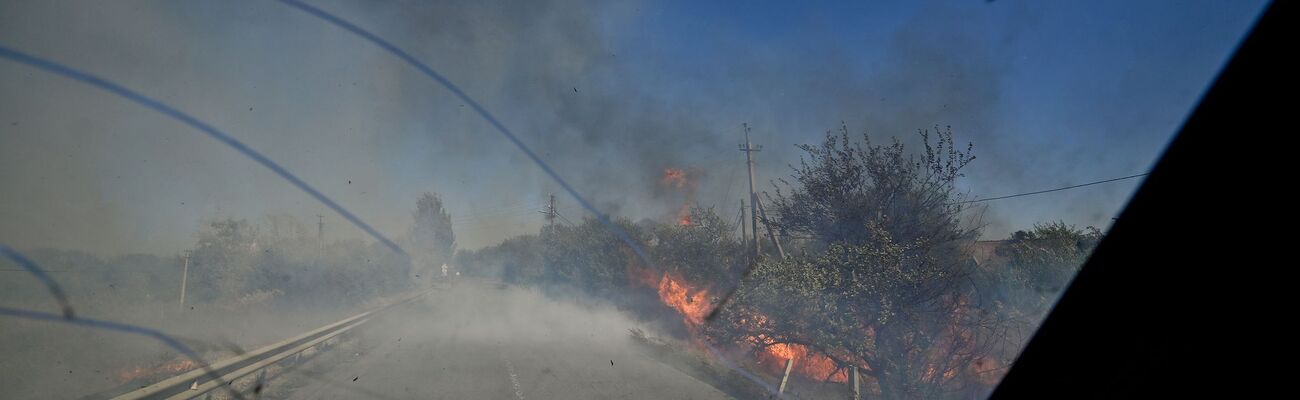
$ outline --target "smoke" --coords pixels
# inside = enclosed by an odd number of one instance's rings
[[[1104,13],[1005,2],[858,8],[810,4],[806,14],[757,5],[752,10],[680,9],[674,4],[553,0],[500,3],[440,1],[353,2],[326,0],[311,2],[375,32],[425,61],[481,102],[603,212],[635,220],[672,218],[689,201],[731,220],[747,186],[741,123],[751,125],[760,191],[799,160],[795,144],[816,143],[841,123],[879,143],[894,135],[914,145],[916,129],[951,126],[959,142],[974,142],[976,156],[963,187],[975,198],[1044,189],[1143,172],[1253,15],[1227,6],[1121,10],[1124,25],[1075,21],[1109,21]],[[84,315],[150,326],[223,352],[221,342],[253,347],[319,326],[363,305],[321,302],[325,299],[362,299],[385,293],[375,283],[407,284],[405,265],[316,201],[249,159],[175,121],[106,93],[12,62],[0,61],[0,243],[40,255]],[[97,2],[49,0],[0,2],[0,44],[84,70],[167,103],[233,134],[396,240],[411,229],[415,199],[424,192],[438,192],[454,220],[459,249],[476,249],[541,227],[547,194],[563,192],[528,159],[450,93],[371,44],[276,2]],[[557,304],[532,291],[511,289],[489,295],[453,291],[422,321],[382,321],[390,332],[460,337],[493,352],[501,342],[552,347],[581,356],[568,367],[636,362],[624,339],[637,309],[664,309],[653,297],[620,312],[606,304]],[[17,397],[73,395],[113,387],[116,368],[160,364],[165,350],[147,339],[17,320],[0,323],[0,385]],[[975,217],[991,239],[1050,218],[1082,226],[1107,224],[1138,181],[986,206]],[[277,250],[255,240],[240,257],[198,252],[188,278],[177,277],[181,250],[196,249],[209,222],[230,219],[256,221],[265,240],[286,242]],[[22,271],[0,271],[5,304],[38,310],[51,305],[39,282]],[[668,190],[660,181],[667,169],[687,171],[689,190]],[[560,214],[577,223],[585,212],[560,194]],[[205,265],[235,266],[257,272],[236,280]],[[177,306],[181,278],[190,285],[192,315]],[[531,353],[512,362],[548,366],[553,353]],[[219,310],[215,304],[246,300],[244,308]],[[579,382],[584,376],[568,375],[556,381]]]
[[[1034,30],[1053,24],[1042,8],[1012,4],[923,5],[903,11],[812,6],[801,18],[704,10],[688,14],[671,5],[557,0],[501,4],[477,2],[313,2],[397,44],[448,77],[490,109],[602,211],[636,219],[673,215],[682,202],[660,195],[655,184],[666,167],[702,170],[695,202],[732,216],[746,187],[740,123],[752,125],[760,186],[789,174],[786,165],[799,160],[795,144],[814,143],[841,122],[880,143],[895,135],[911,143],[917,129],[951,125],[960,142],[974,142],[977,156],[965,188],[975,195],[996,195],[1140,170],[1168,136],[1156,135],[1120,155],[1103,145],[1086,144],[1080,152],[1054,142],[1063,132],[1042,133],[1022,108],[1024,93],[1007,92],[1025,78],[1024,48]],[[225,130],[288,168],[386,234],[408,232],[414,198],[426,191],[441,193],[453,218],[465,215],[457,229],[460,248],[480,248],[512,235],[535,231],[544,222],[540,213],[499,214],[506,206],[542,209],[548,193],[562,193],[540,170],[452,95],[397,60],[352,35],[271,1],[132,4],[43,1],[0,4],[0,43],[86,70],[163,100]],[[12,63],[0,63],[0,221],[0,241],[22,248],[49,246],[109,254],[174,252],[189,244],[204,219],[286,213],[306,222],[324,214],[328,239],[363,238],[362,234],[271,173],[185,127],[101,92]],[[1088,224],[1106,222],[1132,188],[1122,185],[1048,206],[989,209],[984,221],[1002,231],[1029,225],[1036,215]],[[561,214],[572,220],[583,214],[572,199],[559,196]],[[1080,168],[1081,161],[1109,161],[1128,160],[1106,170]],[[1161,124],[1128,118],[1159,133]]]

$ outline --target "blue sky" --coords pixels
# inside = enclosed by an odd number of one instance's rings
[[[1175,4],[1156,2],[848,2],[816,1],[798,3],[758,2],[742,4],[674,2],[641,8],[639,24],[607,27],[636,60],[627,64],[642,67],[630,75],[669,98],[708,98],[735,103],[733,112],[752,122],[778,116],[758,125],[759,137],[770,146],[814,142],[823,130],[843,121],[876,137],[903,136],[932,125],[951,125],[959,138],[974,142],[979,159],[970,167],[965,187],[976,198],[1058,187],[1138,173],[1148,169],[1263,5],[1259,2],[1196,2]],[[1139,180],[990,204],[990,237],[1054,218],[1081,225],[1104,225],[1116,214]],[[825,85],[725,79],[737,59],[771,66],[768,77],[798,82],[810,76],[827,74],[834,79]],[[862,101],[826,105],[813,97],[846,91],[842,96]],[[925,72],[950,72],[954,77],[936,77]],[[753,90],[753,86],[776,86],[781,90]],[[953,87],[929,81],[951,79]],[[941,66],[907,66],[930,61]]]
[[[504,5],[475,2],[312,2],[392,40],[449,77],[493,111],[602,210],[634,218],[666,218],[684,202],[715,207],[733,216],[744,189],[740,123],[752,125],[762,183],[786,175],[801,143],[813,143],[842,122],[880,144],[893,135],[912,142],[917,129],[950,125],[959,141],[974,143],[977,158],[961,186],[976,198],[1039,190],[1147,171],[1265,3],[1261,2],[1029,2],[1013,1],[883,2],[587,2],[561,0]],[[98,3],[51,1],[0,5],[0,43],[93,72],[186,110],[259,149],[393,238],[405,235],[418,193],[441,192],[459,226],[462,247],[474,248],[537,229],[542,221],[537,211],[556,185],[453,96],[385,53],[341,31],[274,2]],[[289,214],[309,225],[324,213],[331,238],[365,237],[275,176],[218,144],[137,106],[10,62],[0,62],[0,182],[1,241],[21,247],[55,246],[110,253],[178,251],[191,244],[204,221],[227,217],[258,220],[267,214]],[[989,203],[982,215],[986,238],[999,238],[1035,223],[1060,219],[1079,226],[1108,224],[1138,184],[1137,180]],[[701,185],[694,194],[666,192],[656,180],[668,167],[696,168]],[[583,215],[572,200],[560,195],[561,210],[572,220]]]

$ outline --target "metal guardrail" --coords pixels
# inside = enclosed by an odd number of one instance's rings
[[[398,305],[408,303],[428,294],[433,290],[425,290],[404,297],[375,309],[358,314],[316,329],[252,351],[211,364],[208,369],[195,369],[113,398],[119,400],[154,399],[189,399],[197,397],[310,348],[363,324],[375,315]],[[215,379],[211,377],[214,372],[221,379]]]

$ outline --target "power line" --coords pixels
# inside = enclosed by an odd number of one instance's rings
[[[557,211],[555,211],[555,215],[561,219],[561,220],[570,225],[575,225],[565,217],[561,214]]]
[[[965,201],[956,202],[950,204],[964,204],[982,202],[1005,199],[1053,192],[1106,183],[1146,176],[1150,173],[1142,173],[1133,175],[1097,181],[1081,184],[1052,189],[1023,193]]]
[[[486,230],[496,230],[505,227],[526,226],[525,224],[517,221],[503,221],[499,223],[492,223],[465,227],[455,230],[462,233],[468,232],[480,232]]]
[[[468,207],[468,211],[461,213],[450,213],[453,217],[483,215],[504,211],[508,211],[524,209],[532,210],[538,207],[535,203],[527,202],[512,205],[499,207],[486,207],[474,206]]]
[[[524,200],[511,203],[503,203],[496,206],[477,204],[468,207],[468,211],[461,213],[454,213],[449,211],[453,218],[465,216],[473,216],[483,214],[488,214],[503,211],[526,209],[532,210],[538,207],[535,202],[528,200]]]
[[[728,200],[733,199],[732,195],[735,184],[734,178],[738,171],[738,170],[734,165],[729,168],[731,172],[728,176],[727,181],[728,183],[724,198]],[[743,210],[742,212],[742,219],[743,217]]]
[[[528,209],[523,209],[487,214],[482,214],[470,216],[453,217],[451,220],[454,224],[472,224],[480,221],[505,218],[529,216],[538,211],[536,208],[526,208]]]
[[[525,212],[531,213],[537,209],[537,207],[531,206],[525,206],[523,207],[509,209],[487,210],[481,210],[471,213],[464,213],[448,214],[452,220],[464,220],[501,215],[515,214]]]
[[[1136,178],[1149,175],[1151,173],[1142,173],[1133,175],[1096,181],[1087,183],[1051,189],[1024,193],[973,200],[950,203],[951,204],[965,204],[1005,199],[1060,191],[1106,183]],[[795,239],[817,239],[816,235],[812,236],[786,236]]]
[[[452,224],[456,229],[471,228],[473,227],[487,225],[497,225],[509,223],[513,223],[517,224],[523,221],[531,220],[535,212],[531,212],[527,214],[508,216],[503,216],[495,218],[476,220],[465,222],[458,222]]]
[[[63,314],[65,318],[70,319],[74,318],[74,310],[68,298],[60,285],[52,278],[47,275],[36,263],[17,251],[0,242],[0,254],[36,277],[43,283],[62,308]]]

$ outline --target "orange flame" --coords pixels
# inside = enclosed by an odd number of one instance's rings
[[[693,168],[689,169],[675,168],[664,168],[663,174],[659,181],[659,185],[671,189],[675,192],[682,194],[685,198],[683,205],[679,208],[675,216],[675,222],[679,225],[686,226],[692,224],[690,204],[696,190],[698,182],[697,181],[701,175],[700,171]]]
[[[152,377],[167,374],[175,374],[191,370],[197,367],[197,364],[191,360],[175,360],[156,367],[149,367],[139,366],[132,368],[125,368],[117,371],[117,379],[123,383],[138,379]]]
[[[766,347],[759,357],[760,364],[765,366],[774,374],[779,375],[783,373],[785,360],[794,360],[793,373],[820,381],[825,380],[842,383],[848,380],[847,371],[838,367],[832,359],[818,352],[813,351],[802,345],[794,344],[779,343]]]
[[[683,226],[688,226],[692,224],[692,219],[690,205],[688,204],[683,204],[683,206],[678,210],[677,215],[677,221],[678,225]]]
[[[686,187],[688,183],[686,171],[679,168],[665,168],[663,176],[659,182],[663,185],[681,189]]]
[[[661,302],[679,313],[693,338],[698,340],[701,326],[712,307],[708,290],[695,288],[684,280],[669,273],[659,273],[647,267],[641,267],[635,262],[628,264],[629,281],[656,288]],[[833,360],[819,352],[813,351],[802,345],[781,343],[768,346],[759,354],[759,363],[775,374],[782,374],[785,360],[794,359],[793,373],[816,380],[843,383],[848,381],[847,369],[840,369]],[[755,344],[762,342],[757,338],[752,338]]]
[[[694,290],[679,279],[675,279],[665,272],[658,285],[658,292],[662,302],[676,310],[682,315],[684,321],[693,331],[703,323],[710,310],[707,290]]]

